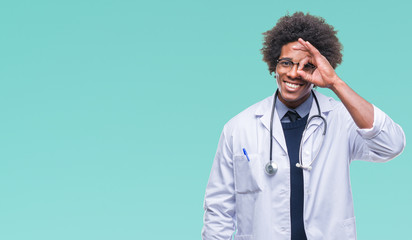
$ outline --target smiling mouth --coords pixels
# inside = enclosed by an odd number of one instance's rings
[[[300,84],[292,83],[284,81],[287,86],[294,89],[299,88],[297,87],[302,86],[305,84]]]

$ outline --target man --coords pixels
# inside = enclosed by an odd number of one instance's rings
[[[336,36],[336,31],[321,18],[299,12],[280,19],[274,28],[265,33],[265,39],[262,53],[271,73],[275,73],[278,86],[276,94],[248,108],[229,121],[224,127],[218,146],[206,191],[204,206],[205,211],[202,235],[203,240],[216,239],[229,240],[236,231],[234,238],[239,240],[322,239],[356,239],[355,221],[350,183],[349,165],[352,160],[363,160],[377,162],[383,162],[394,158],[404,150],[405,138],[402,128],[392,121],[387,115],[354,92],[343,80],[338,77],[334,70],[341,61],[341,45]],[[313,86],[331,89],[342,102],[336,101],[313,90]]]

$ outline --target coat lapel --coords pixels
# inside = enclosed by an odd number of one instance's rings
[[[259,117],[261,122],[267,130],[268,131],[270,132],[270,125],[271,115],[274,97],[274,94],[273,96],[268,98],[262,106],[256,110],[256,116]],[[273,122],[273,135],[272,137],[276,140],[272,143],[275,144],[276,141],[284,151],[286,153],[287,153],[287,149],[285,140],[282,128],[279,117],[276,110],[275,110]]]

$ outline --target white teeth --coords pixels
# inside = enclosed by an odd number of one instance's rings
[[[296,88],[295,89],[299,87],[299,85],[290,83],[288,82],[286,82],[286,85],[292,88]]]

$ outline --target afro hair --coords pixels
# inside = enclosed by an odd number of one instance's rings
[[[337,37],[337,32],[331,25],[327,24],[323,18],[301,12],[297,12],[290,16],[287,15],[279,19],[275,27],[268,31],[263,33],[264,37],[263,48],[260,50],[263,55],[263,59],[268,65],[270,73],[275,72],[277,61],[281,53],[281,48],[286,44],[297,41],[300,38],[311,43],[315,47],[319,50],[323,57],[324,55],[334,69],[342,62],[342,46]]]

